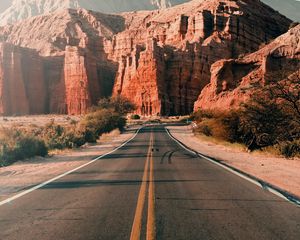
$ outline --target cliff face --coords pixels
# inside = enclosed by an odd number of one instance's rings
[[[238,59],[221,60],[213,64],[211,69],[212,75],[210,84],[204,89],[195,105],[195,110],[200,109],[210,109],[229,110],[235,108],[239,108],[241,103],[245,102],[250,99],[252,94],[258,89],[272,81],[278,81],[283,80],[287,77],[291,77],[297,73],[299,76],[300,64],[300,24],[287,33],[281,36],[255,53],[250,54]]]
[[[210,81],[211,76],[210,69],[211,65],[220,59],[233,58],[245,53],[257,50],[260,44],[276,37],[287,31],[290,21],[257,0],[234,1],[230,0],[219,1],[215,0],[207,1],[194,1],[164,10],[125,13],[118,15],[108,15],[80,9],[59,11],[46,15],[36,17],[8,26],[0,28],[0,39],[4,42],[35,50],[36,58],[43,63],[43,70],[40,80],[46,85],[43,93],[45,97],[44,112],[76,114],[84,113],[91,105],[96,103],[99,98],[113,94],[125,96],[137,105],[137,113],[144,115],[173,115],[190,113],[193,109],[200,92]],[[2,111],[12,115],[15,111]],[[14,65],[9,67],[18,70]],[[2,99],[7,98],[2,95]]]
[[[65,10],[52,14],[33,18],[14,25],[5,27],[0,30],[4,46],[12,46],[1,48],[0,52],[3,56],[3,63],[0,68],[4,73],[2,77],[2,114],[6,115],[17,114],[56,113],[82,114],[101,97],[107,96],[111,94],[116,71],[116,64],[110,62],[107,58],[103,48],[103,39],[109,38],[118,31],[122,30],[123,18],[116,16],[93,13],[83,10]],[[36,98],[38,93],[44,101],[33,101],[30,106],[30,98]],[[18,89],[31,88],[31,82],[35,82],[32,86],[36,91],[27,91]],[[43,83],[43,88],[36,89]],[[37,62],[26,61],[32,59]],[[19,97],[13,97],[15,93]],[[12,56],[17,57],[11,60]]]
[[[245,53],[257,50],[260,44],[276,37],[285,32],[291,22],[259,1],[226,1],[194,1],[165,10],[151,12],[129,13],[124,14],[126,29],[116,35],[106,47],[109,58],[120,63],[113,94],[118,94],[128,97],[135,102],[138,108],[137,113],[144,113],[144,107],[149,102],[143,96],[154,96],[151,107],[157,109],[154,114],[170,115],[185,114],[189,113],[193,110],[194,104],[204,86],[210,82],[210,68],[213,63],[221,59],[233,58]],[[149,40],[153,40],[153,54],[148,54],[153,60],[140,58],[141,54],[147,54],[149,48],[148,44]],[[148,66],[149,74],[141,74],[141,69],[147,69]],[[156,63],[159,63],[159,67],[153,68]],[[151,113],[146,111],[146,115]],[[147,86],[151,83],[151,87]]]
[[[43,94],[45,91],[44,73],[43,62],[37,53],[33,50],[21,48],[5,43],[0,43],[0,90],[1,88],[0,97],[0,114],[10,115],[15,114],[40,114],[45,112],[45,95]]]

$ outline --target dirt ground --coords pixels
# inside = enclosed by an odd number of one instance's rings
[[[203,154],[222,161],[225,163],[243,171],[293,194],[300,197],[300,159],[298,158],[290,159],[269,155],[265,153],[249,153],[239,145],[223,145],[198,137],[193,134],[191,126],[173,126],[168,128],[172,135],[187,146]]]
[[[10,127],[41,127],[53,121],[57,124],[64,125],[68,124],[74,121],[78,122],[79,121],[81,117],[79,116],[58,115],[31,115],[29,116],[25,116],[5,117],[0,117],[0,128],[3,127],[5,128]]]

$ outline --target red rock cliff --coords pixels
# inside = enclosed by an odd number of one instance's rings
[[[41,58],[36,51],[19,47],[5,43],[0,43],[0,115],[29,114],[41,114],[45,112],[45,105],[46,101],[45,94],[45,81],[43,62]]]
[[[238,59],[221,60],[212,65],[211,71],[212,73],[211,81],[209,85],[205,87],[195,105],[195,110],[200,109],[216,109],[225,111],[235,108],[239,108],[241,103],[243,103],[250,99],[252,94],[259,88],[267,84],[271,80],[281,81],[288,75],[299,74],[300,66],[300,24],[287,33],[281,36],[255,53],[250,54]]]
[[[43,61],[44,71],[41,75],[41,82],[46,85],[46,89],[42,91],[45,103],[44,112],[78,114],[83,113],[100,98],[112,94],[125,96],[137,105],[137,113],[145,115],[173,115],[190,113],[202,89],[209,83],[211,75],[210,69],[212,64],[221,59],[228,58],[234,58],[242,54],[257,50],[260,44],[270,40],[286,32],[291,21],[257,0],[214,0],[202,1],[197,0],[165,10],[134,12],[117,15],[108,15],[80,9],[61,11],[28,19],[18,23],[0,28],[0,40],[25,48],[35,49]],[[6,68],[12,68],[14,72],[19,71],[16,65],[6,65]],[[2,91],[9,86],[5,79]],[[30,71],[34,72],[35,66],[29,65]],[[26,112],[29,107],[18,107]],[[14,108],[8,114],[18,113]],[[24,95],[24,99],[30,100],[31,96]],[[21,81],[13,78],[10,82]],[[9,97],[2,97],[6,102]]]
[[[155,114],[169,115],[186,114],[192,111],[200,92],[210,81],[210,68],[213,63],[221,59],[232,58],[258,49],[260,44],[274,38],[287,31],[290,21],[259,1],[232,1],[228,0],[220,1],[194,1],[166,10],[150,12],[127,13],[122,15],[125,19],[126,29],[113,37],[112,41],[107,41],[105,46],[109,58],[120,63],[113,94],[120,94],[129,98],[136,103],[138,108],[137,112],[148,115]],[[149,98],[145,98],[145,96],[153,96],[150,107],[156,111],[144,111],[144,106],[149,104]],[[150,39],[154,43],[153,54],[150,54],[147,45]],[[141,74],[141,70],[146,73],[148,68],[148,74]],[[147,55],[147,60],[142,56]]]

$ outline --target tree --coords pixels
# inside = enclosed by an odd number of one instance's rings
[[[290,75],[286,78],[284,80],[276,81],[276,78],[270,81],[268,85],[265,89],[265,93],[269,96],[270,100],[276,101],[283,109],[293,115],[293,120],[300,124],[300,70],[299,70],[294,73]]]
[[[243,106],[243,108],[240,119],[240,129],[242,140],[247,146],[251,150],[277,144],[284,142],[289,142],[298,141],[300,138],[300,71],[298,70],[295,72],[284,71],[280,72],[276,72],[268,76],[270,80],[268,81],[267,85],[253,95],[252,100]]]

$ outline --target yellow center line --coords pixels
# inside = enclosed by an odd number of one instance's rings
[[[151,134],[149,146],[147,155],[147,159],[145,165],[144,170],[141,187],[139,193],[134,219],[131,232],[130,240],[140,240],[141,233],[142,219],[144,206],[145,202],[147,186],[149,168],[149,164],[152,153],[153,141],[153,136],[151,131]]]
[[[147,225],[147,229],[146,240],[155,240],[156,236],[155,217],[155,196],[154,175],[154,171],[153,166],[154,168],[153,157],[153,152],[151,152],[150,157],[150,171],[149,182],[148,201],[148,210]],[[153,145],[153,137],[152,139],[152,147]]]

